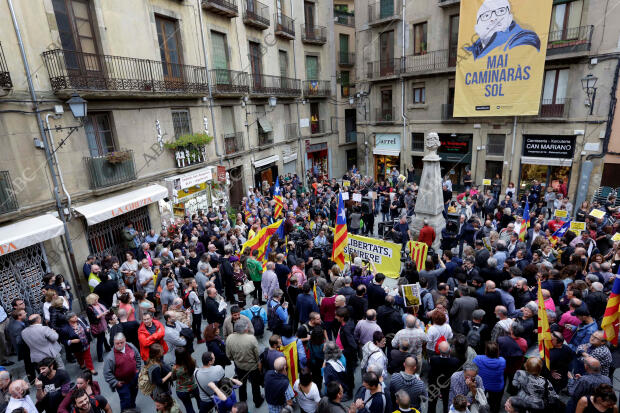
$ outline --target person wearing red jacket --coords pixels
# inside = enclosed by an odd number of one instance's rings
[[[145,363],[149,357],[149,348],[152,344],[157,343],[163,346],[164,354],[168,352],[168,346],[164,339],[165,333],[165,327],[158,321],[153,319],[152,315],[149,313],[143,314],[143,321],[138,330],[138,338],[140,346],[140,354]]]
[[[419,242],[423,242],[427,244],[430,249],[432,245],[435,240],[436,236],[435,230],[430,226],[426,220],[424,220],[424,224],[420,231],[418,239]]]

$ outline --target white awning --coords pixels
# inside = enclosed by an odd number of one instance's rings
[[[381,148],[373,148],[373,154],[377,155],[396,156],[400,156],[400,150]]]
[[[255,168],[257,168],[276,162],[279,160],[279,155],[274,155],[269,157],[254,161],[253,164]]]
[[[0,227],[0,256],[47,240],[64,234],[64,228],[62,221],[50,214],[46,214],[41,216],[20,221],[15,223]]]
[[[150,186],[88,204],[73,208],[86,218],[88,225],[93,225],[121,215],[131,211],[158,201],[168,196],[168,190],[164,187],[160,185],[150,185]]]
[[[572,165],[572,159],[558,158],[535,157],[523,156],[522,155],[521,160],[521,164],[545,165],[556,166],[563,166],[568,167]]]
[[[286,163],[294,161],[297,159],[297,154],[295,151],[295,153],[283,155],[283,163]]]

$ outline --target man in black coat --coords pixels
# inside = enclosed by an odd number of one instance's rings
[[[30,349],[24,342],[20,333],[27,327],[27,319],[26,321],[27,314],[24,308],[14,310],[12,311],[8,326],[6,327],[7,333],[12,345],[16,352],[19,360],[24,360],[26,372],[30,381],[32,381],[36,378],[35,367],[30,358]]]
[[[394,303],[394,297],[390,295],[385,297],[385,304],[381,306],[377,309],[377,322],[385,336],[396,333],[403,328],[403,321],[399,310]]]
[[[349,391],[349,397],[352,398],[354,386],[354,374],[358,359],[357,354],[357,342],[354,337],[355,323],[350,319],[349,312],[346,308],[342,307],[336,310],[335,317],[340,325],[339,335],[343,349],[343,354],[346,360],[346,372],[347,380],[346,384]]]
[[[217,291],[213,286],[207,290],[207,298],[205,301],[205,305],[206,317],[208,323],[211,324],[215,322],[219,323],[219,326],[223,324],[226,314],[226,310],[219,311],[219,304],[216,299]]]
[[[483,322],[489,326],[495,325],[495,313],[494,313],[496,306],[500,306],[503,305],[501,295],[496,289],[496,285],[493,281],[489,280],[485,284],[485,291],[483,295],[478,295],[478,304],[480,309],[484,310],[485,314],[483,320]]]
[[[387,294],[386,293],[382,286],[386,276],[382,273],[377,273],[374,278],[373,282],[371,282],[367,289],[368,303],[368,308],[375,309],[375,310],[384,303],[385,298]]]
[[[487,266],[487,261],[490,256],[489,250],[484,246],[484,242],[481,240],[475,241],[475,263],[477,268],[483,268]]]
[[[352,317],[356,322],[364,318],[368,307],[368,301],[365,296],[366,292],[366,287],[362,284],[357,286],[357,288],[354,296],[350,297],[348,304],[352,309]]]
[[[118,291],[118,282],[110,279],[107,272],[100,274],[101,282],[94,288],[93,292],[99,296],[99,302],[103,304],[108,308],[111,308],[112,306],[114,294]]]
[[[448,399],[449,401],[450,381],[451,375],[459,369],[460,365],[459,359],[451,355],[451,349],[449,343],[445,341],[438,344],[439,355],[432,356],[429,361],[430,365],[429,379],[428,383],[430,388],[432,386],[438,388],[442,397],[443,409],[443,413],[448,413],[449,407]],[[439,396],[436,391],[434,392],[429,391],[428,412],[436,412],[436,407]]]
[[[485,199],[482,208],[485,215],[486,216],[490,214],[493,215],[497,206],[497,200],[491,195],[490,191],[488,191],[485,197]]]

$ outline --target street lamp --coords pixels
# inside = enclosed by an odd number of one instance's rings
[[[82,98],[75,92],[71,97],[66,103],[68,104],[73,115],[76,119],[80,119],[85,117],[87,113],[87,101]]]
[[[593,113],[593,109],[596,95],[596,89],[597,91],[596,85],[598,78],[592,75],[593,74],[588,74],[587,76],[581,79],[582,88],[587,96],[586,106],[590,106],[590,115],[594,114]]]

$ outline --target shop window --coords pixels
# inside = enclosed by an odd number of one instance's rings
[[[424,133],[412,133],[412,150],[415,151],[423,152],[424,150]]]
[[[103,156],[110,152],[117,150],[112,130],[112,126],[110,114],[107,111],[102,113],[89,113],[85,120],[84,125],[87,141],[89,147],[90,155],[93,157]]]
[[[412,97],[413,95],[413,103],[416,104],[424,104],[425,102],[425,85],[423,84],[415,84],[414,83]]]
[[[427,53],[427,21],[422,23],[414,24],[413,28],[414,40],[414,55],[421,55]]]
[[[177,139],[181,136],[193,133],[192,132],[190,119],[189,110],[185,109],[173,109],[172,112],[173,127],[174,131],[175,139]]]
[[[548,42],[552,42],[562,40],[568,40],[577,38],[579,35],[579,29],[583,5],[583,0],[564,2],[553,5],[550,30]]]
[[[506,135],[500,134],[487,134],[487,154],[491,155],[504,156],[504,150]]]

